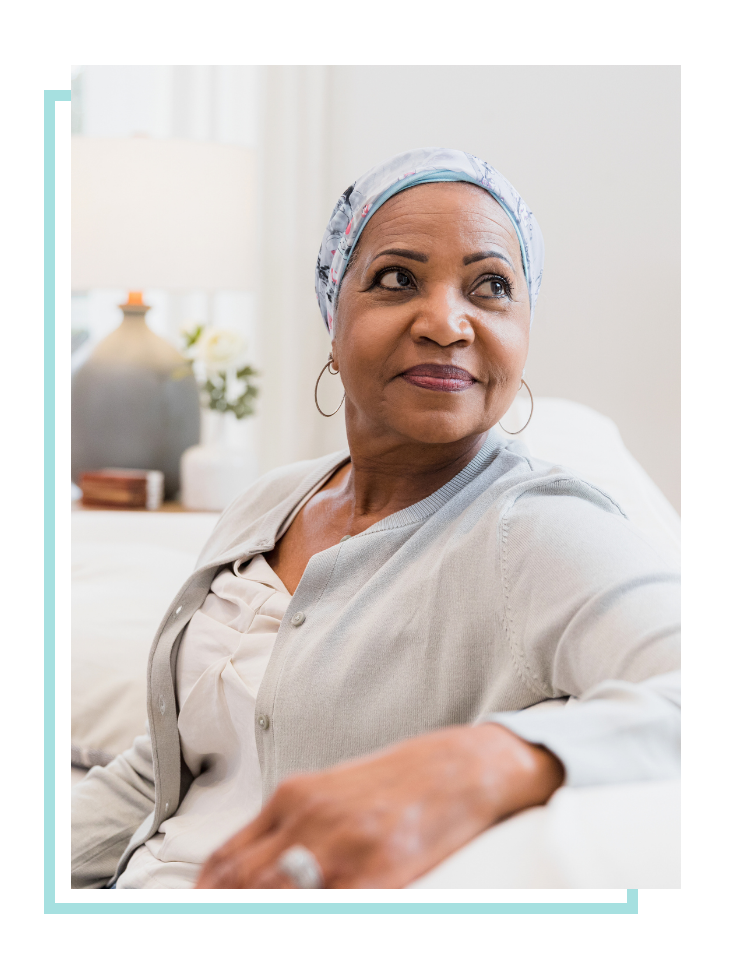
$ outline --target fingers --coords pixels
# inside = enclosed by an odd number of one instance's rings
[[[283,830],[277,830],[245,847],[239,848],[233,846],[234,839],[213,854],[204,866],[196,888],[295,888],[294,884],[278,867],[279,857],[295,842],[291,834]]]
[[[260,814],[215,851],[204,864],[195,888],[239,888],[246,887],[238,883],[245,866],[247,870],[249,854],[259,850],[259,844],[269,838],[278,827],[278,813],[270,802],[264,808]]]
[[[294,812],[301,808],[307,778],[296,776],[279,786],[260,814],[213,853],[203,866],[196,888],[260,888],[291,887],[291,882],[273,867],[280,854],[293,843],[289,825],[295,821]]]
[[[280,819],[278,811],[273,803],[269,802],[257,816],[234,835],[218,849],[218,852],[229,853],[238,851],[260,840],[278,827]]]
[[[277,868],[273,865],[264,869],[260,876],[256,879],[253,888],[266,889],[296,889],[297,887],[294,882]]]
[[[365,878],[365,865],[373,860],[374,870],[378,869],[377,849],[381,848],[382,834],[375,811],[368,813],[351,805],[349,811],[343,811],[344,804],[325,794],[318,782],[320,778],[298,777],[282,784],[260,816],[244,828],[213,854],[204,866],[196,888],[296,888],[291,879],[278,869],[278,862],[282,854],[295,843],[304,844],[317,859],[327,887],[355,887],[356,873]],[[367,887],[383,887],[383,882],[377,881]]]

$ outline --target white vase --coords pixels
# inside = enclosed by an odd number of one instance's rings
[[[202,413],[201,432],[201,443],[186,450],[181,457],[181,469],[182,503],[185,508],[194,510],[221,511],[237,496],[256,480],[259,474],[253,435],[253,421],[249,419],[238,420],[231,412],[224,413],[205,409]]]

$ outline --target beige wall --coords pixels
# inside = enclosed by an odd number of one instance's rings
[[[675,67],[365,67],[339,66],[326,71],[327,131],[325,219],[337,196],[364,170],[396,152],[421,145],[445,145],[470,151],[491,163],[512,181],[538,218],[546,243],[545,270],[526,376],[535,394],[578,400],[614,418],[628,447],[677,508],[680,501],[679,466],[679,69]]]

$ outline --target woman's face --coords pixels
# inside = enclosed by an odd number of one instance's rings
[[[518,391],[528,349],[530,306],[517,235],[503,209],[488,193],[467,183],[417,185],[388,200],[369,221],[360,239],[358,250],[341,284],[332,353],[346,391],[346,419],[349,430],[391,434],[401,440],[424,443],[450,443],[487,431],[503,416]]]

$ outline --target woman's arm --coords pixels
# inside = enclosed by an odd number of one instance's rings
[[[514,713],[493,713],[484,720],[499,723],[531,743],[543,745],[558,756],[565,768],[565,785],[576,787],[649,780],[677,779],[680,775],[680,671],[672,671],[636,683],[613,679],[601,682],[575,701],[568,702],[565,708],[552,710],[524,710]]]
[[[120,858],[134,833],[154,808],[154,782],[151,744],[149,735],[136,737],[132,747],[117,757],[105,767],[93,767],[87,775],[72,791],[71,834],[72,862],[71,888],[104,888],[113,876]]]
[[[505,634],[519,673],[538,700],[572,697],[565,709],[500,713],[483,710],[479,720],[501,723],[524,739],[548,747],[565,766],[567,787],[678,777],[680,755],[680,581],[676,566],[656,551],[624,517],[596,503],[597,490],[571,480],[562,480],[551,505],[533,493],[522,495],[503,517],[500,569],[505,600]]]
[[[597,492],[573,480],[562,478],[560,488],[545,486],[546,498],[560,492],[552,509],[530,493],[505,514],[500,562],[505,594],[505,633],[518,673],[538,700],[574,697],[569,707],[545,712],[494,713],[481,709],[478,723],[421,736],[365,759],[285,781],[259,817],[216,853],[203,870],[200,887],[290,887],[276,866],[279,855],[292,844],[301,843],[315,853],[329,887],[404,887],[491,825],[522,808],[543,803],[564,780],[573,785],[677,777],[680,721],[677,691],[679,602],[677,575],[610,505],[596,505]]]
[[[290,888],[292,883],[276,868],[279,856],[295,842],[305,846],[316,856],[328,888],[401,888],[422,875],[489,826],[521,809],[544,803],[563,781],[563,768],[557,759],[544,748],[532,746],[499,725],[489,723],[479,726],[459,726],[420,736],[365,758],[316,773],[295,776],[282,783],[256,819],[219,849],[205,864],[197,888]]]

